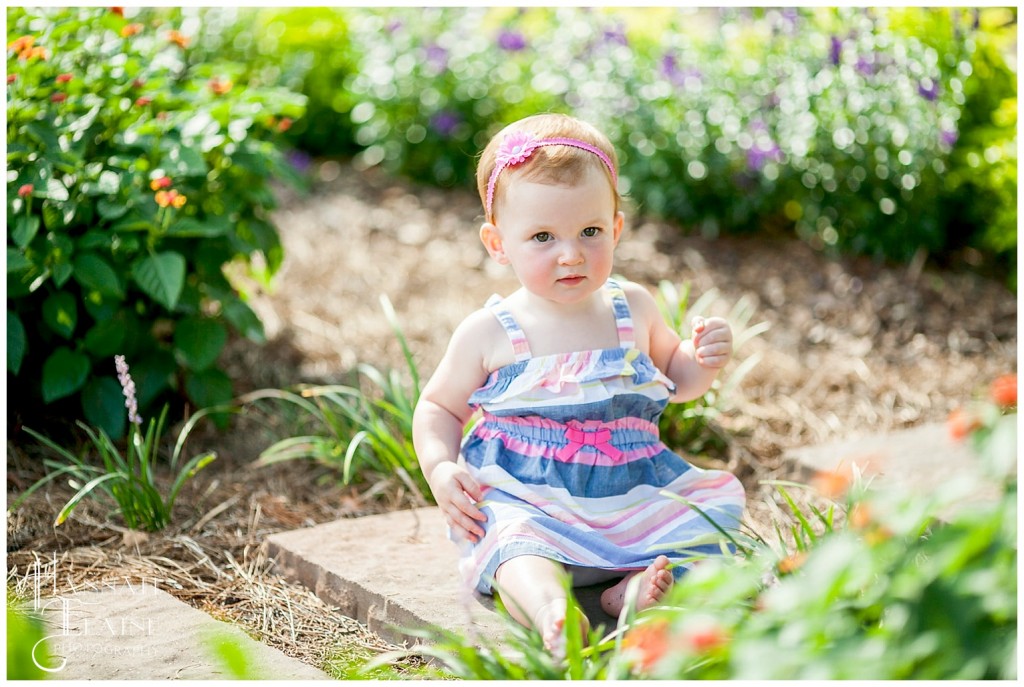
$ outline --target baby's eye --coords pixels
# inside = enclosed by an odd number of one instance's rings
[[[539,243],[545,243],[551,240],[552,238],[551,234],[547,232],[540,232],[531,238]]]
[[[599,235],[602,230],[598,227],[587,227],[582,231],[582,235],[586,237],[594,237]]]

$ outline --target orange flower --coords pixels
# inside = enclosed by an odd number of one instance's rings
[[[28,51],[33,47],[35,39],[34,36],[26,35],[27,36],[22,36],[9,43],[7,47],[9,51],[12,51],[19,54],[19,56],[23,53]]]
[[[150,186],[153,191],[157,191],[161,189],[169,188],[172,184],[172,180],[168,176],[164,176],[159,178],[154,179],[150,182]]]
[[[850,487],[852,480],[852,476],[849,470],[840,471],[838,469],[834,471],[817,471],[811,481],[811,486],[819,492],[824,497],[835,500],[844,496]]]
[[[12,83],[16,80],[17,76],[14,74],[9,74],[7,77],[7,84],[11,84]]]
[[[146,96],[142,96],[137,98],[134,104],[139,107],[143,107],[148,105],[152,102],[153,98]]]
[[[190,39],[176,30],[172,30],[167,33],[168,41],[176,44],[183,49],[187,47],[190,41]]]
[[[623,645],[635,658],[633,663],[643,671],[649,671],[665,654],[669,648],[668,621],[663,619],[658,619],[633,628],[624,636]]]
[[[54,93],[50,96],[50,101],[56,103],[64,102],[68,98],[67,94],[62,92]]]
[[[130,23],[121,28],[120,33],[121,37],[127,38],[139,34],[144,28],[141,23]]]
[[[784,575],[793,573],[801,567],[806,560],[807,556],[806,552],[798,552],[782,559],[778,564],[778,569],[779,573]]]
[[[292,119],[284,116],[277,126],[277,130],[282,133],[290,129],[293,123]]]
[[[222,95],[231,90],[233,83],[229,80],[222,81],[218,78],[215,77],[208,82],[210,88],[216,95]]]
[[[872,519],[872,514],[869,506],[864,503],[856,503],[851,509],[848,515],[848,521],[851,527],[858,529],[864,529],[868,527]]]
[[[992,400],[1001,407],[1005,408],[1009,408],[1017,405],[1017,378],[1016,374],[1008,374],[999,377],[992,382],[989,389]]]
[[[67,83],[73,79],[73,74],[69,73],[61,73],[56,78],[56,83]]]
[[[156,202],[161,208],[165,208],[169,206],[179,209],[186,203],[187,197],[174,190],[166,191],[161,190],[156,192],[155,197]]]
[[[27,60],[37,58],[44,60],[47,60],[49,55],[46,49],[40,46],[35,46],[19,54],[19,60]]]
[[[124,7],[110,7],[110,11],[115,14],[122,17],[124,16]]]
[[[956,441],[961,441],[974,431],[982,426],[981,420],[977,416],[963,408],[958,408],[951,412],[947,419],[947,428],[952,439]]]
[[[34,186],[31,184],[24,184],[19,188],[18,193],[18,197],[24,198],[31,194],[34,190]]]
[[[728,635],[718,621],[712,618],[691,621],[683,630],[681,635],[684,645],[694,652],[700,654],[707,653],[724,645],[728,640]]]

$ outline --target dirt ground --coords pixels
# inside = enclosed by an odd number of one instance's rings
[[[715,426],[729,438],[727,450],[714,460],[738,473],[748,489],[751,517],[757,520],[760,500],[771,497],[759,480],[788,476],[780,457],[789,448],[943,420],[998,375],[1017,370],[1017,297],[1002,284],[975,273],[934,270],[921,264],[891,266],[860,258],[829,259],[794,239],[751,237],[704,239],[632,212],[617,253],[616,273],[654,289],[663,280],[692,284],[691,301],[716,288],[711,314],[727,315],[741,299],[755,307],[750,324],[767,322],[769,329],[742,346],[723,378],[751,355],[761,359],[730,397],[731,405]],[[424,378],[432,371],[455,325],[494,292],[505,294],[517,287],[512,273],[490,261],[475,234],[480,221],[479,200],[470,191],[429,189],[329,160],[316,165],[318,179],[310,196],[281,190],[281,206],[274,215],[287,255],[270,291],[257,291],[251,303],[264,322],[269,342],[262,346],[232,340],[222,360],[239,392],[342,380],[359,363],[404,370],[402,353],[378,300],[383,294],[391,301]],[[193,442],[216,449],[220,457],[181,492],[178,522],[164,533],[139,539],[119,527],[104,504],[85,502],[69,522],[56,529],[51,520],[72,492],[61,484],[39,492],[8,519],[8,581],[17,590],[33,560],[57,558],[70,583],[143,574],[166,582],[162,588],[220,618],[235,620],[254,636],[312,664],[342,663],[386,648],[384,643],[353,621],[337,614],[306,590],[272,575],[261,543],[274,532],[411,505],[410,497],[393,483],[340,486],[336,471],[304,460],[257,468],[251,463],[281,433],[284,422],[261,412],[238,417],[227,434],[203,428]],[[40,476],[39,454],[12,437],[8,441],[8,501]]]

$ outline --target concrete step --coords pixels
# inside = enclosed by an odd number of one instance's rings
[[[437,508],[424,508],[326,523],[306,529],[276,534],[269,539],[270,555],[283,575],[304,585],[346,615],[360,621],[387,640],[402,644],[406,628],[435,627],[497,639],[504,635],[503,624],[489,597],[466,597],[457,578],[458,548],[446,538],[444,521]],[[948,440],[944,425],[934,424],[896,432],[795,450],[786,455],[797,473],[806,478],[815,473],[849,469],[851,462],[870,471],[875,489],[933,490],[950,483],[975,485],[965,496],[968,501],[989,498],[998,491],[993,485],[975,484],[978,461],[966,446]],[[614,626],[614,620],[601,611],[598,602],[601,587],[581,588],[579,598],[593,625]]]
[[[268,680],[331,679],[327,674],[246,635],[238,626],[217,620],[151,584],[143,583],[132,586],[114,586],[58,596],[42,597],[32,602],[47,627],[49,658],[41,653],[33,660],[54,680],[104,680],[235,679],[211,648],[216,638],[229,638],[247,660],[247,678]]]
[[[395,644],[409,643],[406,630],[429,627],[473,633],[496,641],[505,634],[506,627],[496,610],[492,598],[466,593],[457,576],[458,548],[447,538],[445,521],[436,506],[331,522],[304,529],[272,535],[269,539],[269,557],[275,561],[275,571],[306,586],[326,602],[337,607],[342,614],[360,621],[376,634]],[[599,598],[602,586],[577,589],[580,602],[594,626],[614,624],[614,620],[600,609]]]

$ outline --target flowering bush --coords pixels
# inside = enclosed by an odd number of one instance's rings
[[[215,363],[231,328],[255,340],[262,338],[262,325],[221,268],[232,261],[266,280],[282,261],[280,241],[268,213],[276,204],[269,188],[270,180],[294,178],[277,148],[278,118],[301,116],[303,97],[281,89],[246,87],[228,64],[193,62],[191,32],[180,25],[177,12],[97,8],[10,8],[8,12],[7,157],[7,365],[21,393],[11,397],[12,409],[25,415],[53,402],[119,438],[126,430],[117,383],[94,370],[95,363],[119,351],[134,360],[141,409],[174,390],[202,408],[231,398],[231,382]]]
[[[310,152],[347,152],[353,144],[359,162],[446,186],[471,184],[476,157],[489,138],[507,122],[540,111],[568,112],[593,122],[609,134],[622,159],[622,187],[641,209],[707,233],[790,229],[819,248],[906,259],[922,248],[936,253],[973,244],[1015,271],[1016,221],[1016,79],[994,41],[1001,22],[1010,41],[1015,17],[1010,9],[724,9],[720,10],[533,8],[388,8],[374,9],[295,10],[303,15],[264,11],[238,17],[245,45],[274,49],[277,69],[312,98],[310,108],[327,116],[336,140],[303,138]],[[296,127],[304,131],[319,127],[311,118]],[[338,39],[332,44],[321,40],[326,28]]]

